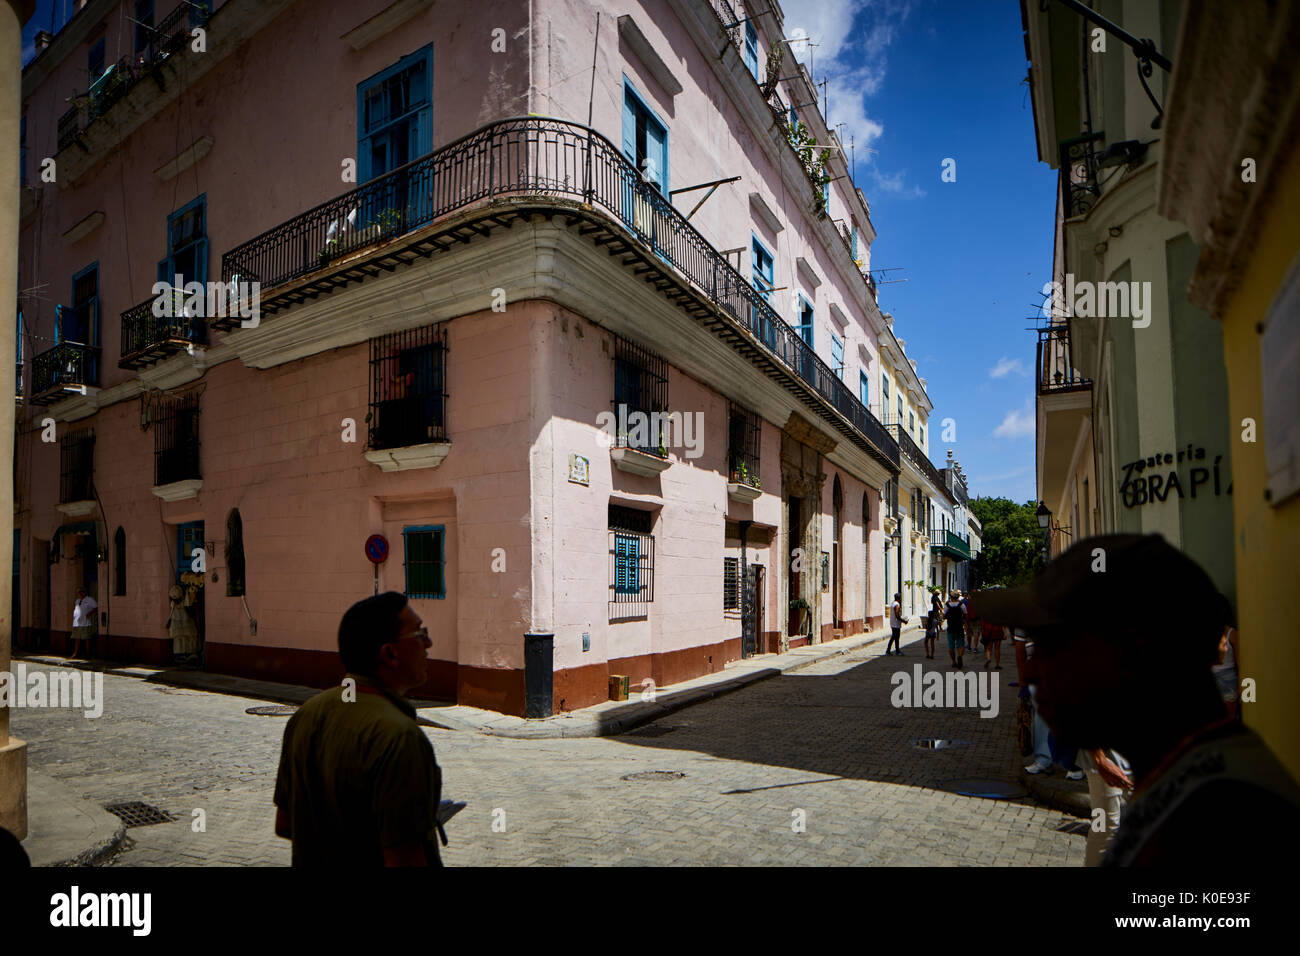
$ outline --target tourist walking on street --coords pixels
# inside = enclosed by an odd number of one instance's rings
[[[952,666],[960,669],[963,665],[965,621],[965,611],[961,603],[958,592],[954,591],[950,596],[949,602],[945,609],[949,653]]]
[[[1257,733],[1229,718],[1212,672],[1228,616],[1224,601],[1173,601],[1162,607],[1157,620],[1150,615],[1151,594],[1217,595],[1215,584],[1193,560],[1157,535],[1111,534],[1084,538],[1046,565],[1029,588],[983,592],[974,601],[983,617],[1025,627],[1034,639],[1038,705],[1051,730],[1087,749],[1114,748],[1132,764],[1135,795],[1102,860],[1102,865],[1182,867],[1204,872],[1249,872],[1252,866],[1292,858],[1300,848],[1300,839],[1292,823],[1300,811],[1300,786]],[[1106,574],[1091,570],[1099,548],[1106,557]]]
[[[95,616],[97,609],[97,604],[95,600],[88,596],[84,587],[78,587],[75,592],[76,598],[74,605],[71,637],[73,645],[72,656],[88,656],[89,646],[95,623]],[[79,655],[78,646],[81,641],[85,641],[87,646],[85,655]]]
[[[1132,781],[1127,773],[1128,765],[1118,753],[1097,748],[1079,751],[1078,762],[1087,774],[1090,800],[1093,819],[1097,819],[1096,810],[1101,809],[1104,815],[1104,828],[1100,830],[1090,827],[1087,835],[1085,853],[1085,866],[1094,867],[1100,864],[1106,848],[1120,826],[1124,792],[1133,789]]]
[[[890,618],[891,638],[887,644],[886,655],[894,653],[902,657],[901,646],[901,626],[907,622],[908,618],[901,616],[901,593],[896,593],[890,609]],[[891,646],[896,650],[890,651]]]
[[[339,652],[348,674],[342,685],[313,696],[291,717],[285,731],[274,796],[276,834],[292,841],[292,865],[324,867],[441,866],[436,836],[443,836],[438,820],[442,776],[430,741],[417,722],[415,710],[404,695],[426,681],[426,650],[433,642],[403,593],[389,591],[357,602],[343,615],[338,634]]]
[[[943,608],[938,594],[932,594],[931,605],[926,620],[925,650],[927,659],[934,659],[936,640],[942,625],[943,617]]]
[[[989,669],[992,661],[994,670],[1000,671],[1000,649],[1005,636],[1005,630],[1003,625],[984,621],[982,624],[983,636],[982,640],[985,651],[985,669]]]

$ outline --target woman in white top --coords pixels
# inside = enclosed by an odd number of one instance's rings
[[[74,605],[71,637],[73,644],[73,651],[72,656],[78,656],[78,643],[83,640],[87,642],[87,649],[93,630],[97,608],[97,604],[94,599],[88,596],[84,587],[78,587],[75,592],[76,598]]]

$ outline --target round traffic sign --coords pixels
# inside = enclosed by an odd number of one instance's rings
[[[367,558],[374,564],[380,564],[386,561],[389,553],[388,541],[383,535],[373,534],[366,539],[364,549]]]

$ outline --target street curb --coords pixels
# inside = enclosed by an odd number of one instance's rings
[[[1035,800],[1049,807],[1074,816],[1087,819],[1091,818],[1091,801],[1086,782],[1066,780],[1063,774],[1046,776],[1039,774],[1030,775],[1022,770],[1020,774],[1021,783]],[[1081,782],[1084,790],[1076,789]]]
[[[571,712],[546,718],[522,718],[456,705],[416,705],[419,724],[445,730],[469,732],[514,739],[553,739],[610,736],[621,734],[693,705],[724,696],[763,680],[797,671],[888,639],[891,633],[887,628],[825,644],[809,645],[776,656],[790,659],[698,687],[659,693],[657,701],[635,702],[600,713]],[[27,663],[95,671],[197,690],[298,705],[321,691],[315,688],[147,665],[111,665],[101,662],[27,654],[13,658]],[[451,707],[473,712],[469,715],[444,713]],[[905,637],[910,631],[922,632],[919,624],[902,629]]]
[[[760,681],[796,671],[888,639],[890,635],[888,629],[866,635],[839,639],[852,642],[830,648],[830,644],[810,645],[779,656],[798,655],[785,662],[727,678],[715,683],[659,696],[656,701],[633,704],[604,712],[613,716],[576,712],[546,718],[534,719],[505,716],[486,711],[482,720],[467,719],[458,715],[439,714],[437,718],[455,729],[514,739],[547,739],[612,736],[619,735],[696,704],[732,693]],[[814,653],[798,653],[812,648]]]
[[[52,868],[93,866],[99,860],[109,855],[118,848],[125,838],[126,834],[126,825],[124,821],[115,832],[113,836],[86,850],[71,859],[52,863],[43,864],[43,866]]]

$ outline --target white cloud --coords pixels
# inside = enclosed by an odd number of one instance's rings
[[[1018,358],[1002,357],[994,367],[990,369],[989,376],[992,378],[1001,378],[1013,372],[1019,375],[1023,375],[1028,374],[1028,370],[1022,361]]]
[[[1014,439],[1034,436],[1036,424],[1034,412],[1031,404],[1027,403],[1024,408],[1008,412],[1001,423],[993,432],[993,437]]]
[[[869,115],[865,100],[883,88],[888,68],[887,53],[911,10],[911,0],[784,0],[786,37],[807,37],[810,42],[793,42],[789,48],[798,61],[810,66],[815,82],[825,76],[829,81],[829,123],[838,128],[846,152],[852,139],[859,164],[858,183],[862,183],[862,166],[876,189],[897,198],[916,198],[926,194],[918,187],[905,185],[906,171],[879,169],[873,144],[884,135],[884,126]]]

